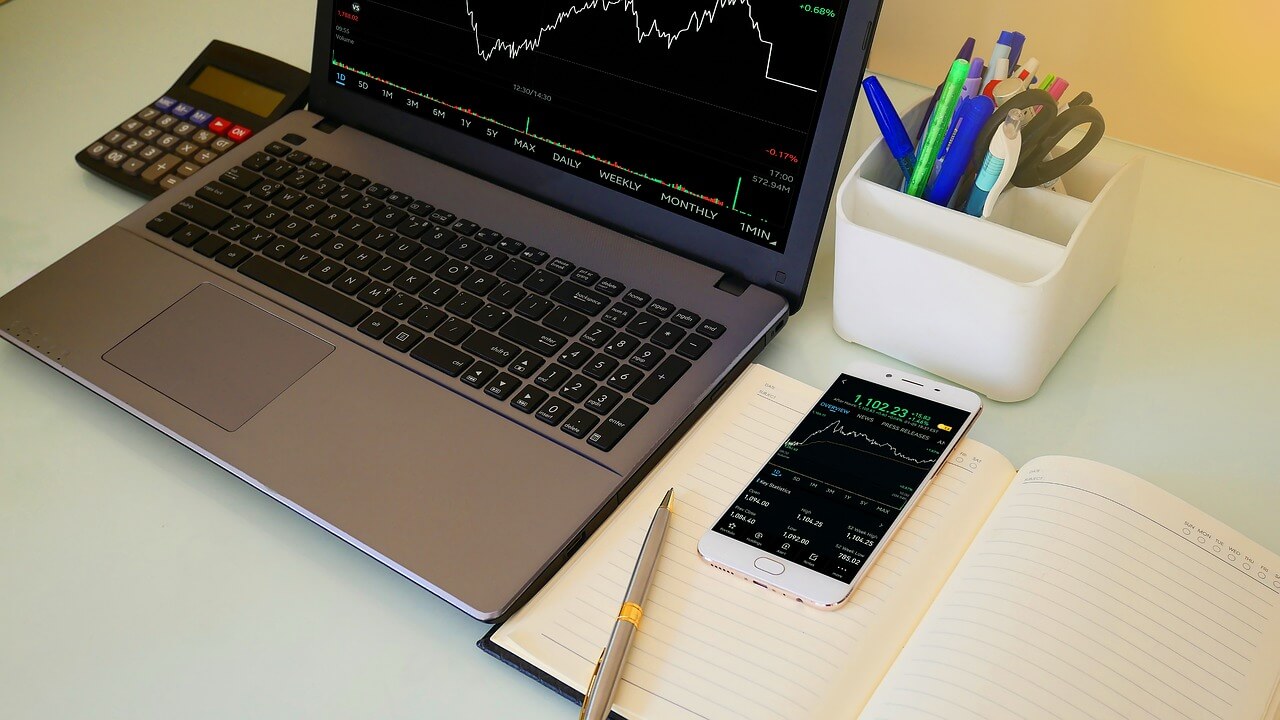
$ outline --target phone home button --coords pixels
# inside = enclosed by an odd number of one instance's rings
[[[783,573],[785,568],[781,563],[766,557],[760,557],[755,560],[754,565],[756,568],[772,575],[779,575]]]

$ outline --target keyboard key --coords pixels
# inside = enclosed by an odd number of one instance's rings
[[[452,344],[457,344],[473,333],[474,329],[470,324],[463,320],[450,317],[435,330],[435,336],[443,340]]]
[[[147,229],[164,237],[170,237],[187,225],[187,223],[171,213],[163,212],[147,222],[146,227]]]
[[[535,270],[524,282],[523,286],[533,292],[545,295],[553,290],[562,280],[554,274],[542,269]]]
[[[616,336],[612,342],[605,346],[604,351],[618,358],[624,358],[628,357],[637,350],[640,344],[640,340],[624,333]]]
[[[616,297],[621,294],[625,286],[621,283],[608,277],[601,279],[595,286],[596,290],[612,297]]]
[[[547,399],[548,395],[546,392],[535,387],[526,385],[516,396],[512,398],[511,405],[525,413],[532,413]]]
[[[443,249],[456,239],[456,234],[446,229],[438,227],[428,227],[420,237],[425,244],[437,249]]]
[[[591,349],[580,343],[573,343],[559,356],[558,361],[565,366],[575,369],[580,368],[592,354]]]
[[[328,162],[318,159],[313,159],[306,163],[306,168],[312,172],[321,173],[326,173],[331,167]],[[343,178],[338,178],[336,179],[340,180]]]
[[[581,439],[587,435],[598,422],[599,418],[587,410],[579,409],[561,426],[561,429],[573,437]]]
[[[416,359],[447,374],[452,377],[456,377],[473,362],[473,358],[465,353],[434,338],[426,338],[413,348],[411,356]]]
[[[612,338],[616,331],[608,326],[601,323],[594,323],[579,339],[584,343],[592,347],[598,348],[602,347]]]
[[[368,282],[357,296],[358,300],[374,307],[379,307],[393,295],[395,291],[385,284],[376,282]]]
[[[534,265],[538,265],[546,261],[550,255],[546,252],[537,248],[527,246],[520,254],[521,259]]]
[[[484,304],[483,300],[469,293],[461,292],[447,303],[443,309],[461,318],[469,318]]]
[[[704,320],[698,328],[697,332],[710,338],[715,339],[720,337],[725,331],[725,326],[717,322],[709,320]]]
[[[627,361],[632,365],[643,370],[651,370],[665,357],[666,353],[651,344],[645,344]]]
[[[451,227],[454,231],[460,234],[469,236],[476,232],[479,228],[477,224],[469,220],[461,219],[453,223]]]
[[[572,403],[556,398],[552,398],[537,411],[535,416],[541,421],[550,425],[559,425],[573,409]]]
[[[633,305],[637,307],[644,307],[649,300],[649,292],[641,292],[632,288],[622,296],[622,301],[629,305]]]
[[[396,278],[393,284],[398,288],[403,291],[410,294],[416,295],[425,287],[429,285],[432,280],[429,275],[415,271],[407,271]]]
[[[357,240],[364,236],[373,226],[370,222],[356,218],[350,220],[339,229],[339,233],[343,235]]]
[[[284,188],[282,184],[272,181],[265,181],[257,184],[250,192],[253,196],[261,199],[268,200],[272,198]]]
[[[412,325],[421,329],[426,332],[429,332],[436,328],[440,323],[448,317],[444,312],[436,308],[430,307],[425,307],[413,313],[409,318],[408,322]]]
[[[592,316],[599,314],[606,306],[608,302],[608,297],[594,291],[573,283],[562,283],[549,295],[552,299],[571,308]]]
[[[694,334],[686,337],[684,341],[677,346],[676,352],[691,359],[699,359],[711,345],[711,341],[700,335]]]
[[[430,214],[428,219],[437,224],[447,226],[453,223],[456,219],[455,215],[443,209],[436,209]]]
[[[239,272],[271,288],[319,311],[345,325],[354,327],[370,313],[369,309],[356,301],[260,256],[249,258],[238,267]]]
[[[271,179],[279,181],[291,175],[296,169],[294,165],[284,161],[277,161],[263,170],[262,174]]]
[[[432,205],[421,200],[415,200],[407,205],[405,209],[417,216],[422,217],[426,216],[435,209]]]
[[[559,392],[560,395],[576,403],[580,403],[586,399],[590,393],[596,389],[598,384],[578,374],[566,382]]]
[[[228,245],[227,248],[219,253],[214,260],[218,263],[226,265],[230,268],[240,264],[253,253],[246,248],[238,245]]]
[[[654,334],[651,339],[654,344],[665,349],[673,349],[685,335],[686,331],[678,327],[671,323],[664,323]]]
[[[483,330],[479,330],[471,334],[462,345],[463,349],[498,366],[505,366],[513,360],[520,352],[520,348],[514,344],[501,339]]]
[[[267,207],[253,217],[254,222],[261,226],[268,228],[272,228],[286,218],[288,214],[285,210],[275,207]]]
[[[567,335],[574,335],[586,325],[588,319],[581,314],[561,306],[556,306],[542,319],[544,324],[552,329]]]
[[[571,279],[582,285],[589,286],[593,286],[599,281],[600,277],[598,273],[585,268],[579,268],[571,275]]]
[[[465,260],[469,259],[482,249],[483,245],[471,238],[462,237],[455,240],[445,248],[445,252],[454,257]]]
[[[338,190],[327,197],[327,202],[336,207],[345,209],[362,197],[359,193],[349,188],[339,188]]]
[[[293,150],[284,158],[289,162],[297,165],[301,165],[305,164],[311,160],[312,156],[305,152],[298,150]]]
[[[615,368],[619,365],[619,361],[603,354],[596,354],[594,358],[586,366],[582,372],[588,376],[598,380],[604,381],[611,375]]]
[[[654,299],[650,304],[648,308],[648,312],[661,318],[665,318],[671,315],[675,311],[675,306],[669,302],[661,299]]]
[[[485,250],[472,257],[471,261],[473,265],[482,269],[490,271],[495,270],[508,260],[507,254],[497,250]]]
[[[343,259],[358,245],[354,241],[339,237],[333,239],[321,246],[320,250],[323,254],[336,259]]]
[[[524,243],[513,238],[508,237],[501,240],[497,243],[497,248],[505,253],[514,254],[522,252],[525,247]]]
[[[519,385],[519,381],[514,377],[505,373],[501,373],[494,378],[485,388],[485,393],[500,400],[506,400]]]
[[[527,294],[524,290],[508,282],[504,282],[488,295],[488,299],[495,304],[505,308],[511,308]]]
[[[424,337],[423,333],[411,328],[400,326],[394,330],[384,343],[402,352],[405,352],[414,347]]]
[[[389,317],[380,313],[373,313],[360,324],[357,329],[362,333],[376,339],[380,339],[397,324]]]
[[[296,238],[311,227],[310,223],[298,217],[291,216],[285,220],[274,229],[280,235],[290,238]]]
[[[556,257],[547,264],[546,268],[560,276],[566,276],[576,268],[574,264],[560,257]]]
[[[508,320],[509,320],[512,314],[494,305],[486,305],[476,313],[472,319],[473,323],[490,330],[495,330]]]
[[[502,239],[503,236],[499,233],[493,230],[485,228],[481,228],[474,233],[474,238],[487,245],[493,245],[497,242]]]
[[[643,377],[643,373],[637,369],[627,364],[623,364],[607,380],[608,385],[624,392],[630,391]]]
[[[422,236],[429,228],[429,224],[415,217],[408,217],[395,226],[395,230],[406,237],[416,239]]]
[[[608,388],[599,388],[591,394],[584,404],[585,407],[595,412],[603,414],[609,412],[621,400],[623,396],[617,392]]]
[[[318,253],[307,250],[301,250],[291,255],[286,261],[287,266],[301,272],[306,272],[319,261],[321,257]]]
[[[621,327],[627,324],[636,313],[635,309],[627,305],[620,303],[615,303],[601,318],[604,322],[615,327]]]
[[[365,188],[365,193],[370,196],[380,200],[385,198],[392,192],[390,188],[379,183],[374,183]]]
[[[276,141],[272,141],[265,147],[265,151],[277,157],[281,157],[286,155],[290,152],[290,148],[282,143]]]
[[[630,399],[625,399],[615,412],[604,421],[595,432],[590,433],[587,439],[589,444],[603,451],[610,451],[617,443],[647,412],[647,407],[640,403]]]
[[[514,374],[522,378],[527,378],[532,377],[543,364],[544,360],[539,356],[528,351],[522,351],[515,361],[507,368]]]
[[[482,362],[474,362],[461,377],[463,382],[473,387],[480,388],[486,385],[490,379],[497,373],[497,369],[492,366]]]
[[[541,319],[555,304],[545,298],[535,295],[529,295],[525,299],[515,306],[514,310],[518,314],[533,320]]]
[[[292,190],[284,190],[273,199],[273,203],[287,209],[292,209],[295,214],[307,220],[315,220],[323,213],[332,209],[329,206],[319,200],[308,198],[303,202],[304,196]],[[287,195],[288,201],[281,202]]]
[[[519,317],[514,317],[499,330],[499,335],[545,356],[549,356],[560,351],[568,341],[565,337],[544,328],[526,319]]]
[[[376,228],[367,235],[361,241],[366,245],[377,250],[382,250],[390,246],[392,242],[400,239],[397,234],[381,228]]]
[[[375,199],[369,198],[364,199],[352,205],[350,209],[352,214],[362,217],[367,218],[371,217],[384,207],[383,203]]]
[[[219,232],[222,235],[233,240],[238,239],[255,227],[247,221],[237,218],[232,218],[220,227]]]
[[[486,296],[496,288],[501,282],[494,276],[482,271],[478,271],[471,274],[465,281],[461,283],[461,287],[465,290],[479,296]]]
[[[693,328],[700,321],[700,316],[690,311],[681,309],[672,315],[671,321],[685,328]]]
[[[457,288],[450,284],[438,279],[431,282],[419,295],[421,299],[431,304],[438,306],[442,306],[450,300],[458,292]]]
[[[497,275],[502,278],[517,283],[521,281],[533,271],[533,266],[521,260],[515,258],[511,258],[497,270]]]
[[[332,166],[324,173],[327,178],[340,182],[345,180],[352,174],[347,170],[338,166]],[[309,168],[314,170],[316,168]]]
[[[186,247],[190,247],[207,235],[206,231],[193,225],[188,225],[172,236],[172,240],[177,243]]]
[[[308,273],[309,277],[313,278],[327,284],[343,273],[346,269],[337,261],[321,259]]]
[[[404,271],[406,266],[402,263],[394,259],[384,257],[373,266],[369,271],[372,277],[385,282],[392,282]]]
[[[415,298],[404,293],[397,293],[383,306],[382,310],[389,315],[398,319],[402,319],[406,318],[419,308],[423,304]]]
[[[230,169],[223,173],[219,179],[222,183],[235,188],[241,191],[246,191],[262,180],[261,176],[247,168],[242,166],[238,166]]]
[[[691,366],[689,362],[675,355],[669,355],[635,390],[633,394],[638,399],[650,404],[656,403]]]
[[[415,250],[410,263],[413,267],[427,273],[433,272],[443,264],[448,258],[442,254],[429,248],[423,248]],[[410,241],[404,241],[395,247],[388,249],[387,254],[401,259],[402,250],[407,249],[400,246],[406,243],[413,248],[421,248],[417,244]]]
[[[381,255],[371,250],[359,246],[357,249],[345,258],[345,262],[350,266],[358,270],[366,271],[375,263],[381,259]]]
[[[373,215],[371,219],[378,224],[388,228],[393,228],[408,216],[406,211],[393,207],[385,207]]]
[[[253,216],[266,207],[266,203],[256,198],[250,197],[245,197],[231,209],[237,215],[248,218]]]
[[[268,233],[264,233],[260,231],[256,231],[251,234],[253,244],[255,244],[265,236],[266,241],[269,245],[265,244],[255,249],[266,247],[264,253],[266,256],[278,261],[282,261],[290,255],[294,250],[298,248],[297,244],[287,240],[275,239],[274,243],[270,242],[274,237]],[[242,238],[242,244],[252,247],[254,246]]]
[[[218,236],[209,236],[196,243],[193,247],[194,250],[203,256],[212,258],[216,255],[229,244],[227,240]]]
[[[543,370],[535,379],[536,384],[545,388],[553,390],[558,390],[568,379],[571,375],[571,372],[563,367],[553,363]]]
[[[199,199],[190,197],[180,200],[173,208],[173,212],[177,215],[211,230],[215,229],[231,216],[227,213]]]
[[[307,231],[299,236],[297,239],[299,243],[313,249],[318,249],[331,241],[334,234],[330,231],[318,226],[314,226]]]
[[[368,179],[359,175],[350,175],[342,182],[346,186],[358,190],[364,189],[369,183]],[[267,150],[271,150],[269,146]]]
[[[641,312],[627,325],[627,331],[636,336],[642,338],[648,337],[660,325],[661,321],[657,318],[647,313]]]
[[[332,208],[316,217],[316,224],[332,230],[336,230],[351,218],[351,214],[340,209],[335,208]]]
[[[437,277],[447,282],[457,284],[463,281],[472,272],[472,268],[463,261],[452,259],[445,262],[435,273]]]

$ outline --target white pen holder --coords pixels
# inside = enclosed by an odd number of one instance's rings
[[[1041,188],[1009,189],[1000,196],[991,218],[983,220],[897,191],[903,175],[881,138],[865,152],[838,190],[834,292],[834,329],[841,336],[1007,403],[1032,397],[1081,328],[1118,281],[1130,230],[1142,172],[1141,157],[1119,165],[1087,157],[1063,178],[1067,194]],[[916,128],[926,108],[922,102],[903,119],[908,128]]]

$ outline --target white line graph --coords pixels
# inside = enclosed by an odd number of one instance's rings
[[[750,0],[714,0],[714,5],[710,9],[692,12],[685,26],[674,31],[661,28],[656,19],[645,28],[639,12],[635,7],[635,0],[588,0],[559,12],[553,20],[540,27],[534,35],[518,40],[496,39],[488,49],[484,47],[479,23],[467,0],[466,9],[472,31],[475,35],[478,55],[487,62],[500,51],[514,60],[522,50],[536,51],[543,41],[544,35],[557,30],[562,23],[577,15],[593,10],[607,12],[611,7],[620,5],[634,17],[637,44],[642,43],[651,36],[655,36],[670,49],[681,35],[688,31],[697,32],[710,23],[714,22],[719,11],[724,8],[734,6],[745,6],[753,29],[761,43],[768,47],[768,59],[765,72],[766,79],[815,93],[816,89],[772,77],[770,73],[774,44],[764,38],[764,32],[754,17]]]
[[[931,465],[937,459],[917,459],[902,453],[889,443],[878,441],[868,435],[857,430],[846,430],[843,426],[841,420],[836,420],[823,428],[812,433],[802,441],[787,441],[783,447],[789,450],[798,450],[812,443],[823,442],[850,447],[854,446],[829,440],[813,439],[828,433],[835,436],[861,439],[875,448],[884,448],[898,460],[915,465]]]

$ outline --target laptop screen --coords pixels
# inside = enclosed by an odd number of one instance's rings
[[[328,82],[423,118],[780,253],[784,251],[836,47],[845,0],[815,5],[761,0],[709,0],[646,2],[635,0],[561,0],[554,2],[335,0]]]

